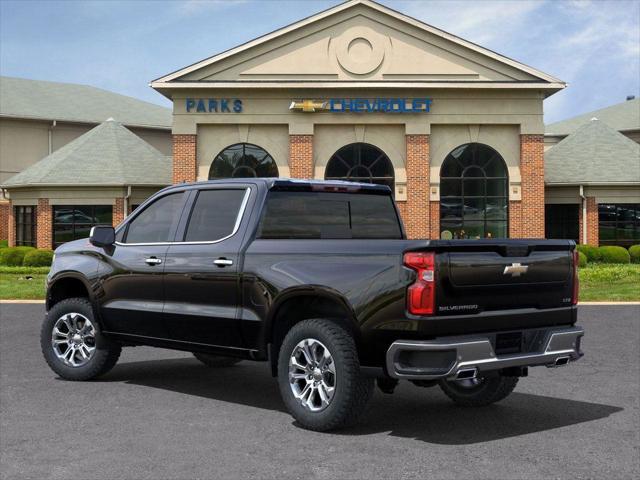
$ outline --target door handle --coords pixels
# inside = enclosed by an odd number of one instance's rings
[[[157,265],[162,263],[162,260],[156,257],[150,257],[146,259],[145,258],[145,263],[147,263],[149,265]]]
[[[223,258],[219,258],[215,260],[214,261],[213,263],[219,267],[222,267],[229,266],[233,265],[233,261],[229,259]]]

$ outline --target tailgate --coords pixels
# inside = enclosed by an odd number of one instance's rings
[[[572,255],[573,243],[568,241],[518,241],[500,243],[484,241],[461,242],[455,246],[452,241],[448,248],[440,247],[436,257],[437,283],[436,297],[437,311],[439,315],[482,312],[483,311],[531,308],[543,309],[571,306],[572,301],[573,275]]]

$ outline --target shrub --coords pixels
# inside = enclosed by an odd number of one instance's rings
[[[632,263],[640,263],[640,245],[634,245],[629,248],[629,250],[630,258]]]
[[[0,249],[3,248],[7,248],[8,246],[8,240],[0,240]]]
[[[582,268],[587,266],[588,261],[587,257],[584,253],[580,252],[578,252],[579,263],[578,264],[579,268]]]
[[[628,251],[624,248],[619,246],[603,246],[599,248],[601,260],[603,263],[616,264],[630,264],[630,255]]]
[[[27,252],[36,250],[32,247],[10,247],[6,248],[0,249],[0,265],[9,266],[21,266],[23,262],[24,257]]]
[[[47,267],[51,265],[53,258],[53,251],[46,249],[38,249],[26,253],[23,260],[23,266],[28,267]]]
[[[587,257],[588,262],[597,262],[601,260],[601,254],[599,250],[596,246],[584,244],[577,245],[577,250],[582,253]]]

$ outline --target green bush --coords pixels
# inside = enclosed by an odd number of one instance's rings
[[[631,261],[631,263],[640,263],[640,245],[634,245],[629,248],[629,252]]]
[[[583,244],[577,245],[577,250],[582,253],[587,257],[588,262],[596,262],[601,261],[601,254],[598,247],[591,245]]]
[[[9,266],[21,266],[23,262],[24,257],[26,253],[31,251],[35,251],[35,248],[31,247],[10,247],[6,248],[0,249],[0,265]]]
[[[26,253],[23,260],[23,266],[28,267],[46,267],[51,265],[53,258],[54,254],[52,250],[44,249],[38,249]]]
[[[624,248],[619,246],[603,246],[599,248],[601,260],[600,261],[604,263],[615,264],[630,264],[630,255],[628,251]]]
[[[578,264],[579,268],[583,268],[587,266],[588,262],[587,256],[582,252],[578,252],[579,263]]]
[[[9,247],[8,246],[8,240],[0,240],[0,249]]]

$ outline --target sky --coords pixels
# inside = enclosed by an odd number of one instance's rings
[[[81,0],[0,0],[0,74],[24,78],[88,84],[169,107],[169,101],[147,85],[151,80],[340,3],[336,0]],[[427,23],[567,81],[570,87],[545,100],[545,121],[549,123],[624,101],[627,95],[640,96],[640,0],[380,0],[381,3]]]

